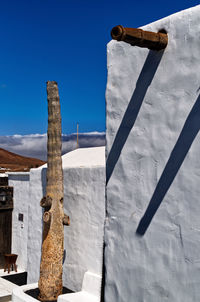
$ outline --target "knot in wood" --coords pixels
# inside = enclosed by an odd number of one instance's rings
[[[46,224],[47,223],[50,222],[51,218],[51,212],[47,211],[45,213],[44,211],[43,220]]]
[[[47,197],[43,197],[40,202],[40,206],[43,207],[51,207],[52,203],[52,198],[49,196],[45,196]]]

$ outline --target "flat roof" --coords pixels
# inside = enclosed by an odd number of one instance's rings
[[[100,166],[105,167],[105,145],[101,147],[83,148],[79,148],[67,153],[62,156],[62,161],[63,169],[67,168],[86,167],[96,167]],[[36,169],[41,169],[47,167],[47,164],[43,165]],[[34,169],[36,168],[32,169],[30,170],[36,170]]]

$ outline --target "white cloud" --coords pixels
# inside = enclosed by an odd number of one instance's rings
[[[40,134],[20,135],[16,134],[11,136],[0,136],[0,147],[7,150],[24,156],[40,158],[41,159],[46,160],[47,138],[47,134]],[[92,132],[88,133],[79,133],[79,147],[82,148],[102,146],[106,145],[105,144],[105,132]],[[77,147],[76,139],[76,134],[72,134],[68,135],[64,134],[62,136],[62,152],[63,154],[73,150]]]

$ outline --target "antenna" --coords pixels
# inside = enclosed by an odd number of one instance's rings
[[[78,133],[79,129],[79,123],[77,123],[77,147],[75,148],[79,148],[78,134],[80,133]]]

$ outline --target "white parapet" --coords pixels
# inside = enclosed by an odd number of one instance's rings
[[[64,294],[59,296],[58,298],[58,302],[98,302],[100,301],[101,289],[101,276],[90,272],[86,272],[84,275],[82,286],[82,290],[78,292],[69,294]]]
[[[34,284],[23,285],[25,286],[16,287],[13,289],[12,296],[12,302],[34,302],[38,301],[38,300],[32,297],[25,293],[25,291],[26,291],[37,288],[38,287],[38,283],[32,283]]]
[[[69,294],[64,294],[59,296],[57,301],[60,302],[100,302],[101,288],[101,276],[90,272],[86,272],[84,275],[82,286],[82,290],[78,292]],[[38,287],[38,283],[32,283],[34,284],[30,284],[22,286],[17,286],[13,289],[12,296],[12,302],[34,302],[39,301],[25,293],[26,291],[37,288]]]
[[[7,280],[0,277],[0,301],[2,302],[11,300],[11,298],[12,292],[14,288],[19,288],[19,286]]]

